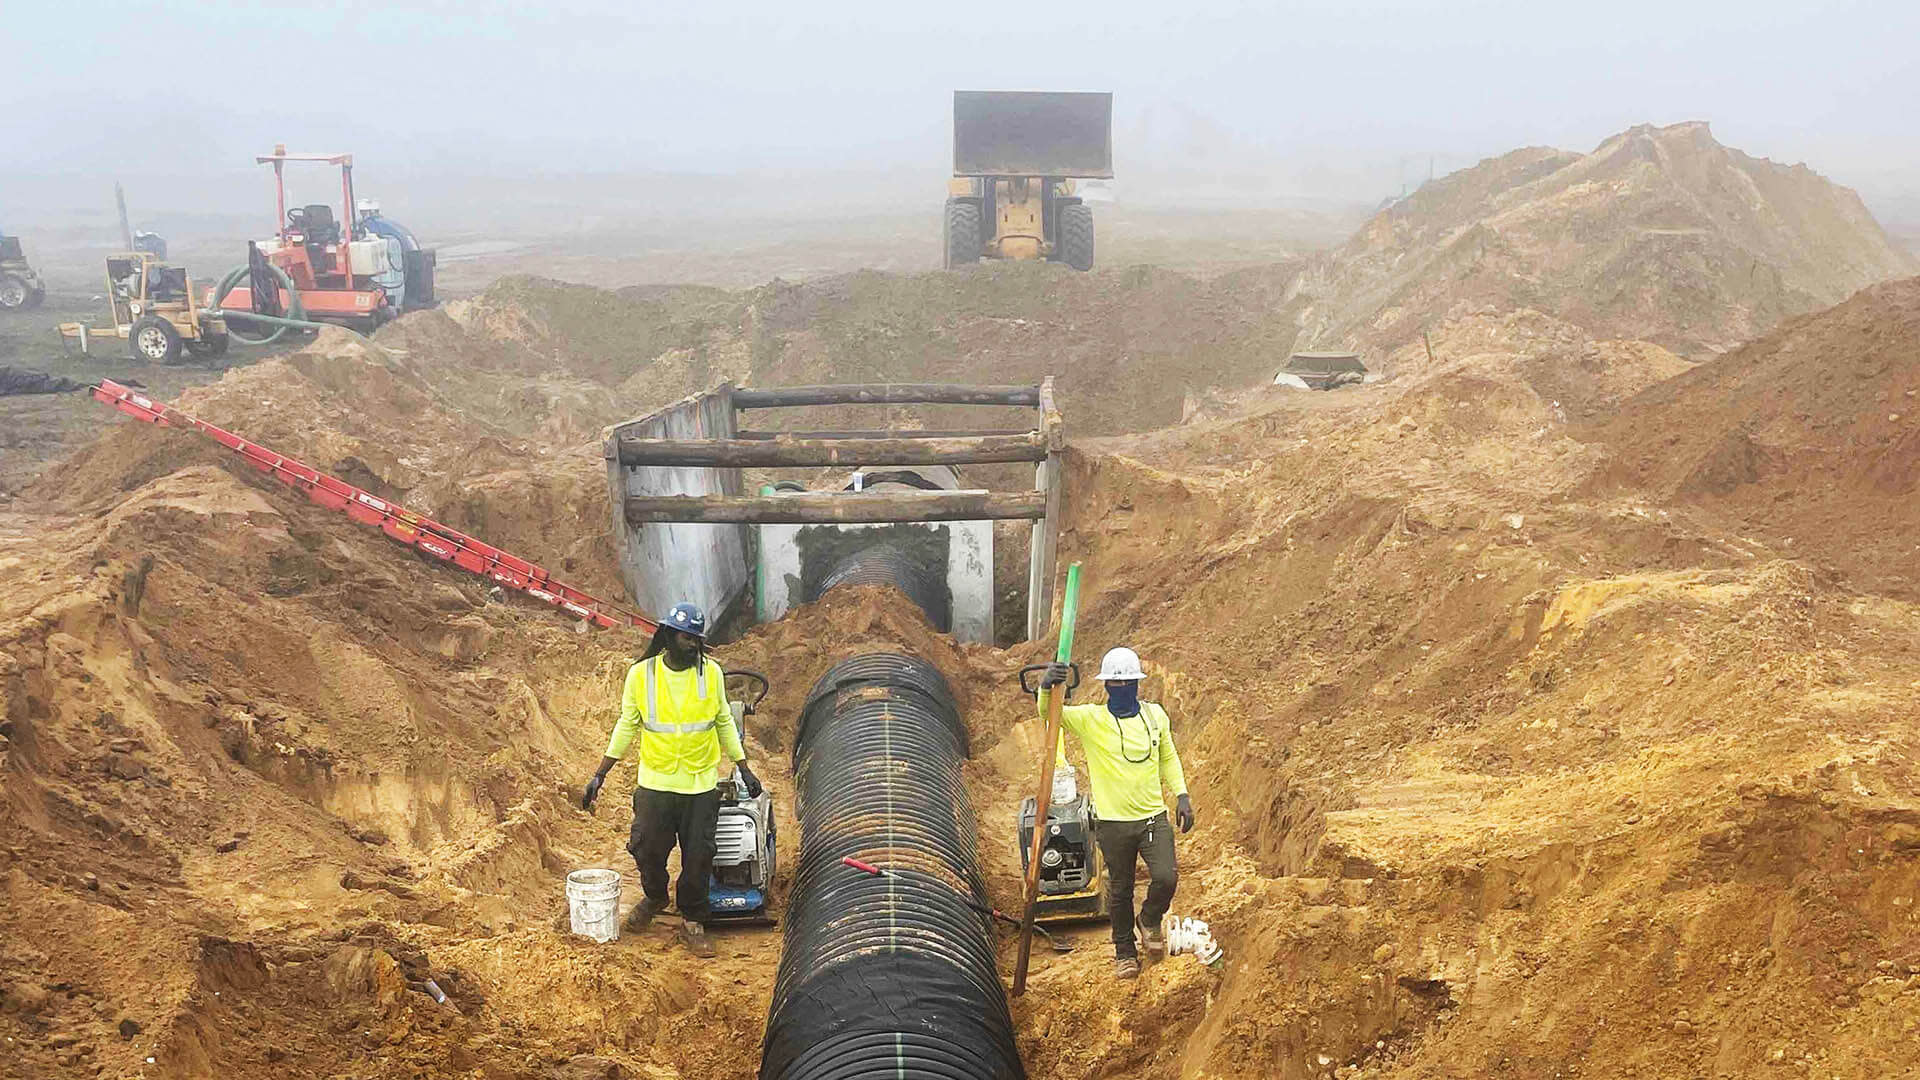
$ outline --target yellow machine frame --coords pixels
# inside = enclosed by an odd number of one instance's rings
[[[57,329],[64,340],[77,341],[82,353],[90,353],[91,338],[102,337],[128,341],[133,360],[166,364],[178,359],[182,346],[199,356],[218,356],[225,352],[230,339],[223,319],[205,314],[195,298],[194,282],[182,272],[183,289],[171,289],[165,298],[155,299],[155,284],[174,269],[150,252],[125,252],[105,258],[107,293],[111,325],[93,326],[79,322],[61,323]]]
[[[965,198],[980,198],[985,182],[993,183],[993,198],[989,201],[996,211],[991,235],[984,238],[981,257],[1017,260],[1044,259],[1054,255],[1055,245],[1046,238],[1045,207],[1053,199],[1071,197],[1076,189],[1072,179],[1051,180],[1037,176],[990,178],[956,177],[949,182],[949,196]],[[1047,187],[1050,183],[1052,187],[1050,200]]]

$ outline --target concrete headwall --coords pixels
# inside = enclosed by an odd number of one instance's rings
[[[849,535],[867,532],[910,530],[926,531],[939,541],[941,560],[936,568],[943,578],[950,598],[949,626],[935,626],[961,641],[993,643],[993,532],[990,520],[878,526],[856,524],[836,525],[806,525],[772,524],[759,526],[758,548],[760,587],[757,621],[774,621],[805,600],[808,567],[804,555],[808,537],[826,533]]]
[[[624,498],[634,495],[683,495],[742,494],[738,470],[687,467],[621,466],[615,448],[620,437],[719,439],[735,437],[737,429],[730,399],[731,383],[685,399],[645,417],[612,427],[605,443],[615,544],[628,594],[645,614],[658,617],[678,601],[691,601],[704,607],[711,623],[717,625],[743,597],[752,572],[748,560],[751,526],[733,524],[655,523],[629,527],[624,515]]]
[[[851,545],[878,544],[901,546],[902,533],[914,533],[921,538],[903,546],[912,549],[907,558],[942,583],[945,594],[937,605],[923,604],[936,628],[950,633],[961,642],[994,642],[993,522],[984,520],[931,523],[812,525],[770,524],[758,526],[757,543],[758,575],[757,620],[771,622],[812,597],[819,587],[818,577]],[[957,472],[949,466],[925,465],[858,472],[850,486],[878,490],[918,487],[887,479],[911,472],[927,485],[947,491],[963,490]]]

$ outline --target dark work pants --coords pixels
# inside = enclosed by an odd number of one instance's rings
[[[1108,903],[1116,958],[1136,957],[1133,897],[1135,888],[1136,856],[1147,864],[1150,882],[1139,916],[1141,923],[1156,928],[1168,911],[1178,883],[1172,827],[1165,811],[1146,820],[1123,822],[1100,820],[1096,827],[1096,837],[1108,879]]]
[[[693,795],[637,788],[633,798],[634,815],[628,848],[637,865],[644,894],[657,911],[665,908],[668,895],[667,857],[677,843],[681,851],[682,865],[676,892],[677,907],[685,920],[705,925],[709,920],[709,879],[715,854],[715,833],[721,798],[717,789]]]

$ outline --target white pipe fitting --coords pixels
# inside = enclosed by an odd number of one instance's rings
[[[1223,963],[1224,957],[1223,951],[1213,938],[1206,922],[1189,917],[1183,918],[1169,914],[1163,918],[1162,929],[1165,942],[1165,955],[1190,954],[1210,968],[1217,968]]]

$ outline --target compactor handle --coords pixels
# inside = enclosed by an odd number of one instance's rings
[[[1045,673],[1050,664],[1034,664],[1021,668],[1019,674],[1019,682],[1024,692],[1030,695],[1038,695],[1038,683],[1029,679],[1029,673]],[[1069,698],[1072,693],[1081,684],[1081,675],[1077,663],[1069,663],[1070,677],[1065,689],[1066,694]]]
[[[738,677],[758,685],[758,690],[744,706],[745,713],[751,715],[755,713],[758,706],[770,692],[770,682],[765,674],[749,669],[727,670],[726,675],[728,679]]]

